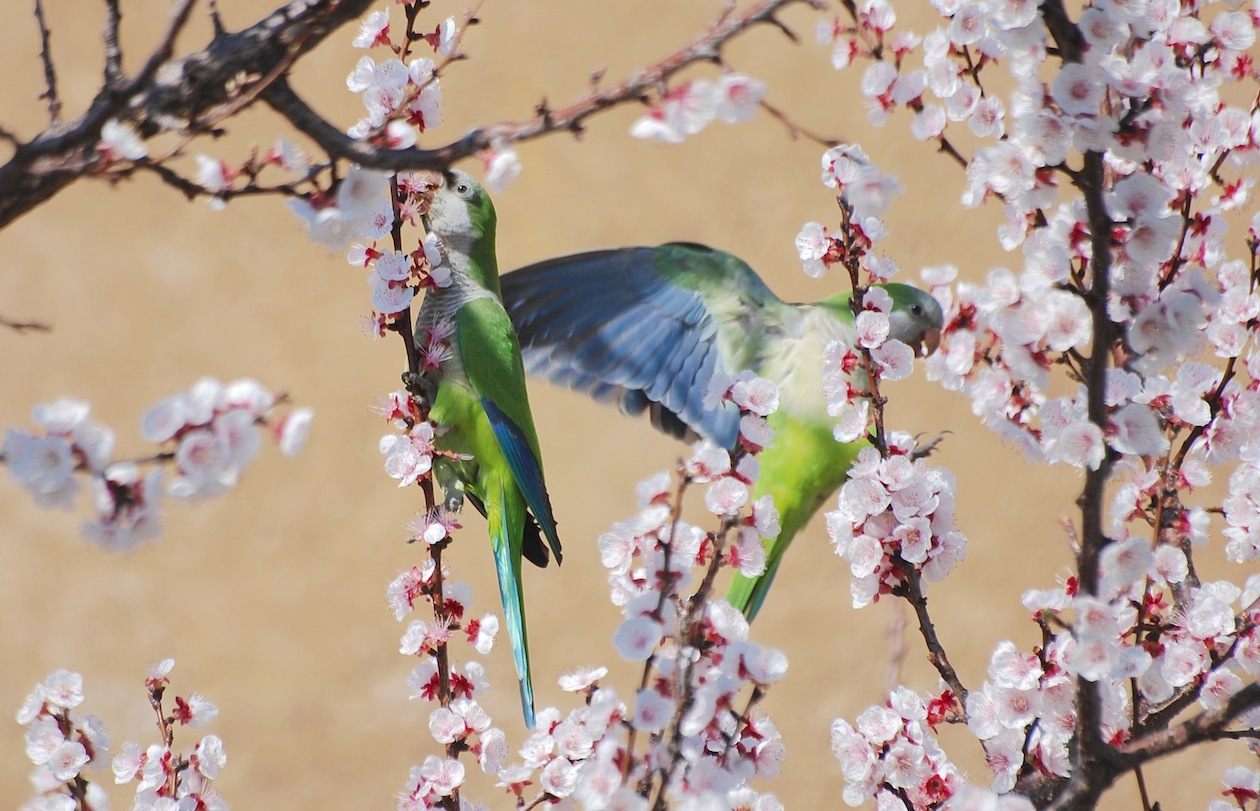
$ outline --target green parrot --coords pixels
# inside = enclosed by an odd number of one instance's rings
[[[705,409],[705,391],[714,374],[734,374],[746,369],[778,385],[780,409],[768,418],[776,437],[760,456],[760,475],[752,497],[771,495],[780,514],[781,533],[767,545],[766,571],[759,577],[736,576],[726,598],[751,621],[761,608],[787,547],[827,498],[839,488],[865,441],[837,444],[824,399],[822,380],[824,348],[835,339],[855,344],[855,320],[847,291],[813,303],[787,303],[778,298],[746,263],[730,254],[697,244],[673,243],[655,247],[636,247],[589,252],[545,261],[503,276],[503,300],[517,330],[527,371],[606,402],[617,401],[623,413],[634,415],[647,411],[657,429],[685,440],[700,436],[731,450],[738,442],[739,414],[729,403],[719,410]],[[934,346],[944,321],[940,305],[930,294],[908,285],[885,284],[892,301],[889,335],[920,349]]]
[[[554,516],[545,485],[538,439],[528,400],[521,354],[513,327],[502,303],[495,250],[496,213],[488,193],[468,174],[454,170],[435,193],[425,220],[427,230],[438,238],[444,263],[451,271],[451,285],[427,292],[416,320],[415,341],[422,348],[431,334],[449,332],[450,353],[437,370],[425,371],[422,387],[431,392],[430,420],[446,428],[435,441],[436,449],[456,455],[435,457],[434,474],[443,491],[448,509],[459,510],[465,495],[488,522],[507,627],[511,641],[526,724],[532,730],[535,721],[522,585],[522,556],[541,567],[549,563],[548,545],[559,563],[562,557]]]

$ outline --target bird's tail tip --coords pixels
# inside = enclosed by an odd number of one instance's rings
[[[519,683],[523,714],[524,719],[527,729],[532,732],[535,728],[536,722],[532,685],[527,678],[522,678]]]

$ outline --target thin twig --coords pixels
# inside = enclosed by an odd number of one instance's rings
[[[219,10],[217,0],[208,0],[208,11],[212,26],[215,36],[225,35],[226,31]]]
[[[51,34],[45,18],[42,0],[35,0],[34,11],[39,30],[41,45],[40,57],[44,72],[46,88],[39,98],[47,101],[51,126],[60,124],[62,104],[58,95],[56,73],[52,57],[50,41]]]
[[[906,618],[904,605],[903,601],[894,601],[891,609],[893,613],[888,632],[889,646],[889,660],[886,678],[886,693],[890,694],[901,682],[901,677],[908,650],[905,641]]]
[[[968,692],[949,660],[944,647],[938,637],[928,611],[927,601],[922,589],[921,575],[906,564],[906,574],[903,585],[895,591],[906,600],[914,610],[919,625],[919,629],[929,653],[929,661],[954,694],[960,706],[965,707]]]
[[[48,325],[40,322],[22,321],[12,321],[0,315],[0,327],[11,329],[20,334],[30,331],[45,332],[51,332],[52,328]]]
[[[104,88],[118,87],[123,81],[122,56],[119,41],[121,14],[118,0],[106,0],[106,22],[104,32],[105,55],[104,76]]]
[[[156,174],[163,182],[182,193],[187,199],[192,200],[199,197],[214,198],[227,201],[240,197],[253,197],[273,195],[284,197],[294,197],[303,195],[300,185],[313,181],[316,176],[328,167],[324,165],[311,166],[301,178],[290,182],[267,186],[254,183],[238,188],[225,189],[221,191],[212,191],[178,173],[164,164],[158,163],[146,162],[127,167],[112,173],[108,177],[112,180],[139,172],[146,171]]]
[[[786,112],[762,99],[760,107],[786,127],[790,137],[794,140],[801,138],[812,141],[827,148],[831,148],[840,144],[841,140],[833,137],[821,135],[810,130],[801,125],[789,116]]]

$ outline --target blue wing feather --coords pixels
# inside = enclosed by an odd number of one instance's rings
[[[625,414],[649,413],[654,427],[684,439],[702,436],[730,448],[738,435],[738,413],[730,407],[715,411],[704,408],[704,393],[713,374],[737,371],[723,354],[717,337],[722,327],[709,307],[716,296],[729,296],[751,304],[742,311],[755,312],[766,303],[780,303],[751,270],[728,254],[697,246],[674,245],[663,248],[632,248],[593,252],[551,260],[501,276],[503,302],[516,327],[527,371],[604,401],[616,401]],[[662,269],[662,251],[686,266]]]
[[[493,401],[483,397],[481,401],[491,427],[526,504],[546,536],[558,562],[563,560],[552,509],[546,489],[541,468],[527,437],[520,427],[501,409]]]

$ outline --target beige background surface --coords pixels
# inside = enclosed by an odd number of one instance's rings
[[[253,376],[318,411],[309,450],[293,461],[268,448],[232,497],[200,504],[168,503],[165,538],[124,557],[101,553],[77,535],[86,510],[65,514],[39,511],[5,475],[0,494],[0,716],[9,718],[33,683],[60,666],[85,674],[89,710],[106,719],[115,742],[155,738],[141,685],[146,662],[173,656],[175,691],[203,693],[222,708],[213,730],[224,737],[230,761],[218,786],[235,808],[389,807],[410,766],[432,751],[425,707],[407,701],[405,680],[412,663],[395,652],[402,628],[385,607],[384,587],[418,553],[401,542],[419,499],[384,476],[376,444],[384,426],[367,408],[397,384],[404,358],[396,341],[372,342],[354,324],[370,306],[362,274],[309,242],[277,200],[245,201],[217,214],[146,178],[112,188],[103,182],[82,182],[0,234],[0,314],[52,322],[51,336],[0,331],[0,423],[27,427],[30,406],[65,394],[83,398],[118,432],[119,455],[143,454],[137,422],[146,406],[202,376]],[[580,249],[687,239],[723,247],[747,259],[785,299],[814,299],[838,289],[839,277],[811,281],[801,271],[791,242],[804,221],[835,222],[834,201],[817,181],[819,145],[795,141],[767,115],[739,128],[717,124],[680,147],[635,142],[625,132],[639,110],[627,107],[595,119],[581,143],[562,135],[520,147],[525,175],[499,197],[501,265],[505,268]],[[938,459],[959,478],[959,521],[970,542],[966,563],[929,594],[940,632],[967,685],[979,687],[992,645],[1006,637],[1028,647],[1037,637],[1017,599],[1024,588],[1048,586],[1066,574],[1070,558],[1060,521],[1074,517],[1075,473],[1030,466],[979,427],[963,400],[916,378],[891,389],[890,424],[912,432],[951,430]],[[608,642],[617,613],[609,601],[594,541],[612,522],[632,514],[634,483],[673,464],[682,448],[586,399],[537,383],[530,391],[566,552],[564,568],[529,572],[526,583],[540,705],[572,706],[554,678],[580,664],[609,663],[623,691],[637,678]],[[840,805],[841,776],[828,748],[829,723],[882,700],[890,661],[892,605],[855,611],[849,606],[847,566],[832,554],[820,519],[798,539],[753,634],[788,653],[792,668],[765,704],[783,732],[790,753],[781,780],[763,787],[798,809]],[[432,145],[492,120],[525,117],[542,97],[559,106],[578,95],[598,67],[613,81],[690,39],[719,10],[720,2],[490,2],[465,44],[471,58],[445,75],[446,123],[424,139]],[[956,262],[970,279],[1019,258],[1001,255],[993,237],[999,211],[959,212],[962,171],[901,132],[905,122],[877,132],[867,127],[853,73],[832,74],[807,12],[783,16],[805,41],[798,48],[767,27],[729,49],[730,65],[769,82],[772,100],[809,128],[857,141],[906,188],[887,219],[892,235],[884,247],[913,280],[924,265]],[[35,27],[25,5],[0,11],[1,124],[28,136],[43,122]],[[54,40],[69,114],[81,111],[101,75],[97,7],[53,2]],[[328,116],[348,127],[359,113],[342,80],[358,57],[346,29],[299,67],[297,83]],[[1219,752],[1148,774],[1166,809],[1202,805],[1217,792],[1222,768],[1244,757]],[[470,518],[451,557],[457,577],[473,584],[481,607],[498,608],[482,524]],[[16,806],[28,793],[21,729],[0,724],[0,805]],[[268,144],[283,127],[261,109],[235,123],[236,136],[192,149],[238,161],[254,138]],[[517,744],[522,733],[506,644],[494,653],[495,688],[485,702]],[[165,3],[124,4],[128,67],[135,68],[163,19]],[[936,685],[915,638],[908,637],[904,682],[921,691]],[[984,782],[977,746],[950,729],[942,734],[955,759]],[[229,27],[250,24],[270,3],[222,2]],[[209,31],[203,18],[180,46],[199,47]],[[463,6],[439,1],[427,18],[434,24]],[[477,799],[505,799],[487,787]]]

